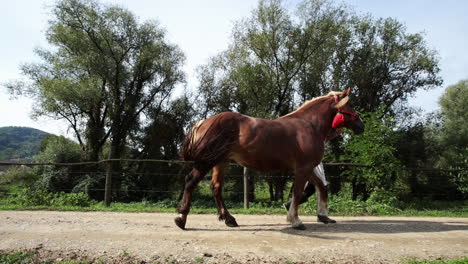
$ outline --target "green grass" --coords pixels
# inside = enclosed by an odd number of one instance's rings
[[[8,252],[1,252],[0,250],[0,263],[3,264],[15,264],[32,263],[35,258],[35,254],[33,252],[27,251],[22,252],[22,251],[6,253]]]
[[[8,252],[0,251],[0,264],[26,264],[30,263],[39,264],[103,264],[107,262],[105,256],[102,256],[96,260],[91,260],[77,256],[72,259],[57,259],[53,260],[46,257],[42,257],[34,251],[20,251]],[[414,259],[403,261],[402,264],[464,264],[468,263],[468,257],[458,259],[438,260],[418,260]],[[125,252],[112,262],[119,263],[140,263],[139,259]],[[197,257],[193,259],[195,263],[203,263],[205,260],[201,257]],[[175,263],[170,258],[163,261],[158,261],[154,263]],[[295,263],[291,261],[286,261],[286,263]]]
[[[402,263],[406,264],[467,264],[468,262],[468,257],[464,257],[466,258],[447,260],[409,260],[405,262]]]
[[[445,202],[445,207],[441,208],[437,202],[428,203],[425,208],[415,208],[410,204],[404,209],[388,207],[384,205],[367,204],[357,201],[350,201],[346,203],[331,203],[330,208],[330,215],[339,216],[404,216],[439,217],[468,217],[468,213],[466,205],[463,201]],[[134,203],[113,203],[108,208],[101,202],[93,202],[88,206],[52,205],[24,205],[0,201],[0,210],[45,210],[68,211],[86,211],[131,212],[149,212],[174,213],[176,209],[176,201],[163,201],[155,203],[144,202]],[[242,203],[228,203],[227,206],[231,213],[236,214],[284,214],[285,210],[282,206],[282,202],[271,203],[261,202],[250,203],[250,209],[244,209]],[[192,204],[191,213],[200,214],[216,214],[217,210],[214,202],[195,202]],[[316,215],[315,201],[310,201],[305,206],[301,206],[301,214],[310,215]]]
[[[85,194],[50,193],[20,188],[16,186],[9,186],[7,190],[10,195],[0,199],[0,210],[47,210],[70,211],[100,211],[123,212],[153,212],[174,213],[178,203],[176,199],[165,200],[156,202],[147,202],[149,201],[126,203],[116,202],[107,207],[101,202],[90,200]],[[373,196],[366,201],[358,200],[352,201],[349,192],[343,192],[337,195],[332,195],[329,201],[330,215],[337,216],[410,216],[443,217],[468,217],[468,201],[434,201],[422,200],[406,203],[399,201],[394,197],[384,194]],[[243,209],[243,202],[233,202],[232,197],[227,196],[225,200],[227,206],[231,213],[236,214],[284,214],[283,201],[273,202],[269,201],[266,188],[260,188],[256,193],[256,201],[249,203],[249,209]],[[209,188],[202,185],[193,198],[191,213],[204,214],[216,214],[217,210]],[[316,215],[316,196],[312,196],[307,203],[301,206],[301,215]]]

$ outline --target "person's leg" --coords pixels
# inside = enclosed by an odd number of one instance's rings
[[[313,184],[307,183],[305,188],[304,189],[301,200],[300,200],[299,204],[302,204],[308,201],[308,198],[314,194],[316,190],[315,191],[315,187]],[[283,205],[287,211],[288,211],[292,201],[292,197],[289,201],[283,204]]]
[[[328,187],[324,170],[323,165],[323,163],[321,163],[316,167],[314,169],[314,174],[321,180],[316,184],[317,192],[317,206],[318,204],[317,213],[317,220],[326,224],[331,223],[336,223],[336,221],[328,217]]]

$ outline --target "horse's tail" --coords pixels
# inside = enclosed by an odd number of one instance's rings
[[[232,146],[236,141],[238,137],[238,129],[233,119],[226,119],[221,115],[205,120],[198,121],[190,130],[185,139],[181,149],[180,156],[183,161],[193,161],[196,167],[199,166],[207,167],[210,169],[217,164],[227,159]],[[204,125],[204,131],[200,133],[200,128]],[[205,122],[209,122],[206,125]]]

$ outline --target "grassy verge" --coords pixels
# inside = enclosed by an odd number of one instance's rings
[[[371,203],[360,201],[345,201],[341,200],[337,201],[331,199],[330,204],[330,215],[339,216],[415,216],[438,217],[468,217],[468,213],[466,202],[461,201],[447,202],[422,202],[400,205],[400,207],[392,207],[385,204]],[[175,200],[166,200],[158,202],[120,203],[113,203],[107,208],[102,202],[90,201],[85,205],[77,205],[64,203],[40,204],[35,204],[19,203],[13,199],[0,200],[0,210],[47,210],[70,211],[99,211],[122,212],[151,212],[174,213],[176,209],[177,203]],[[285,212],[281,202],[256,202],[250,203],[250,209],[244,209],[242,203],[229,203],[228,201],[227,206],[232,214],[284,214]],[[217,211],[213,201],[201,200],[203,201],[194,201],[192,205],[191,213],[204,214],[215,214]],[[313,199],[301,207],[301,214],[310,215],[316,215],[316,204]]]
[[[125,264],[148,263],[160,264],[173,263],[179,263],[175,260],[170,258],[162,258],[155,256],[150,262],[144,261],[124,251],[124,252],[117,256],[108,256],[104,255],[100,256],[93,256],[81,255],[77,253],[71,252],[47,251],[46,250],[42,251],[0,251],[0,264],[78,264]],[[189,261],[183,263],[195,263],[195,261]]]
[[[15,188],[10,190],[13,194],[0,199],[0,210],[48,210],[71,211],[101,211],[124,212],[153,212],[174,213],[178,203],[177,199],[171,199],[154,202],[150,202],[114,203],[109,207],[104,206],[102,202],[92,201],[85,193],[52,193],[36,190]],[[337,216],[420,216],[443,217],[468,217],[468,201],[438,201],[420,200],[407,203],[402,202],[388,195],[374,196],[365,201],[359,200],[352,200],[349,193],[345,192],[330,197],[329,203],[330,215]],[[243,209],[243,202],[235,202],[227,196],[226,205],[233,214],[284,214],[285,210],[282,205],[283,201],[272,202],[268,200],[267,196],[262,197],[258,195],[257,200],[249,204],[249,209]],[[217,212],[211,193],[207,192],[196,194],[193,199],[191,213],[214,214]],[[307,203],[301,206],[301,214],[308,215],[316,215],[316,199],[313,195]]]
[[[117,263],[121,264],[146,263],[145,261],[138,260],[137,258],[125,252],[115,257],[110,258],[106,256],[97,256],[93,258],[85,256],[80,256],[73,253],[50,252],[40,253],[36,251],[16,251],[10,252],[0,251],[0,264],[24,264],[28,263],[41,264],[102,264],[110,264]],[[417,260],[415,259],[403,261],[402,264],[464,264],[468,263],[468,257],[458,259],[434,260]],[[174,260],[169,258],[157,258],[149,263],[178,263]],[[187,260],[185,263],[203,263],[203,258],[196,257],[191,260]],[[293,262],[285,262],[288,263],[295,263]]]
[[[464,264],[468,263],[468,257],[464,257],[466,258],[447,260],[409,260],[405,262],[402,263],[404,264]]]

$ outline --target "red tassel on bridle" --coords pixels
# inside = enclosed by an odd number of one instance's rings
[[[340,109],[338,109],[338,112],[334,119],[332,123],[332,128],[335,129],[341,128],[345,126],[345,118],[343,114],[347,114],[350,115],[350,121],[354,121],[357,117],[358,115],[359,114],[348,111]],[[335,96],[335,103],[336,105],[339,101],[339,100],[338,96]]]
[[[357,117],[358,115],[359,114],[348,111],[340,109],[338,109],[338,112],[334,119],[332,123],[332,128],[334,129],[341,128],[345,126],[345,118],[343,114],[347,114],[350,115],[350,121],[354,121]]]

